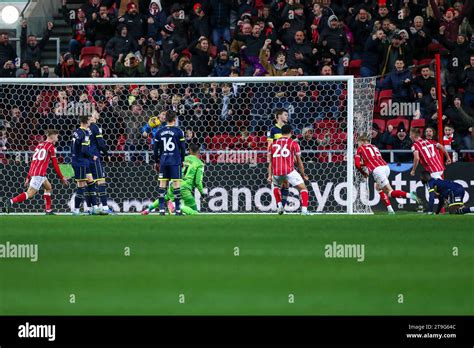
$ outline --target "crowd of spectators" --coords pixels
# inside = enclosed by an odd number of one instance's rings
[[[424,129],[437,128],[438,104],[443,104],[443,122],[454,129],[456,149],[472,149],[472,128],[474,121],[474,2],[450,0],[206,0],[190,1],[142,0],[86,0],[78,10],[71,11],[67,0],[63,0],[60,11],[71,28],[68,52],[63,52],[53,73],[60,77],[128,77],[283,76],[354,74],[361,77],[378,76],[377,92],[390,90],[392,102],[420,104],[420,108],[407,118],[424,120]],[[305,149],[313,149],[325,145],[321,130],[314,129],[317,122],[329,117],[343,123],[345,102],[342,85],[308,84],[276,87],[271,90],[233,83],[229,84],[181,87],[164,85],[148,86],[88,86],[84,88],[67,87],[63,90],[28,92],[31,100],[14,105],[2,115],[4,123],[11,123],[12,113],[19,109],[22,117],[35,119],[24,123],[31,127],[40,127],[61,122],[61,111],[67,103],[89,102],[104,112],[105,125],[110,122],[113,143],[129,149],[144,148],[146,142],[129,124],[140,128],[147,118],[166,108],[178,110],[182,127],[204,144],[206,137],[223,130],[236,137],[258,136],[271,125],[271,114],[276,107],[291,110],[291,121],[296,125]],[[21,53],[16,52],[6,33],[0,33],[0,77],[42,77],[55,76],[42,61],[42,52],[55,26],[49,22],[40,42],[34,34],[28,34],[28,23],[25,19],[21,23]],[[409,149],[408,126],[404,124],[374,126],[374,141],[383,149]],[[436,52],[442,53],[442,75],[443,98],[438,102],[432,60]],[[95,55],[82,54],[84,47],[98,47]],[[383,118],[378,109],[376,97],[375,118]],[[399,154],[397,161],[409,160],[408,155]],[[20,64],[16,64],[17,53],[21,56]]]

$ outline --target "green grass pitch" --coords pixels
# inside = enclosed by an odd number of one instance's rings
[[[93,217],[52,216],[0,216],[0,243],[38,244],[39,257],[37,263],[24,259],[0,258],[0,315],[310,315],[474,315],[474,309],[474,241],[473,216],[433,216],[406,214],[402,215],[347,216],[329,215],[304,216],[288,215],[206,215],[190,217],[128,216]],[[364,244],[365,260],[361,263],[352,258],[325,258],[325,245],[334,243]],[[75,303],[70,303],[70,294],[75,294]],[[453,248],[458,248],[459,256],[453,256]],[[125,255],[126,247],[130,248],[130,256]],[[239,248],[239,256],[234,255],[235,247]],[[184,303],[180,303],[180,294],[184,294]],[[399,294],[403,295],[403,303],[399,303]]]

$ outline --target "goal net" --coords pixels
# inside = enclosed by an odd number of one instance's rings
[[[117,212],[139,212],[157,197],[157,175],[152,164],[151,132],[147,125],[150,118],[158,116],[163,110],[175,110],[178,115],[178,125],[185,131],[187,141],[201,144],[205,172],[204,179],[206,202],[202,205],[199,193],[195,191],[200,212],[219,213],[274,212],[276,207],[271,188],[267,181],[267,132],[274,124],[275,109],[285,109],[301,147],[306,173],[309,177],[307,184],[310,198],[309,211],[325,213],[370,213],[368,183],[354,168],[353,159],[355,134],[370,133],[374,100],[375,82],[373,78],[355,79],[350,76],[319,76],[315,77],[267,77],[158,79],[0,79],[1,138],[0,157],[0,182],[2,189],[2,201],[21,192],[35,146],[44,139],[44,130],[52,128],[59,130],[60,136],[56,146],[59,162],[65,164],[71,162],[70,149],[73,131],[78,127],[78,116],[91,113],[93,109],[100,113],[100,126],[109,149],[110,160],[104,163],[108,186],[109,206]],[[74,193],[74,185],[64,189],[50,167],[48,177],[53,186],[53,208],[59,212],[69,212]],[[44,211],[42,197],[38,195],[13,209],[19,213],[38,213]],[[300,207],[297,190],[290,189],[287,212],[297,211]]]

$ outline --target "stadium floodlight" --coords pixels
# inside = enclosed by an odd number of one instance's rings
[[[302,147],[305,158],[305,171],[309,178],[309,211],[323,213],[371,213],[368,182],[355,168],[353,159],[357,134],[371,134],[375,92],[375,78],[355,78],[351,76],[284,76],[280,77],[231,77],[156,78],[20,78],[14,79],[0,78],[0,108],[30,116],[41,124],[33,124],[24,119],[18,130],[9,130],[20,134],[15,139],[24,139],[21,145],[13,144],[3,153],[7,156],[0,180],[5,196],[13,196],[22,185],[33,153],[28,148],[41,137],[41,131],[49,127],[59,129],[60,135],[58,155],[65,164],[69,161],[69,143],[80,111],[90,112],[91,107],[98,107],[102,113],[100,122],[113,160],[105,165],[109,189],[109,206],[118,212],[139,212],[157,197],[157,175],[152,166],[152,148],[142,129],[152,117],[157,117],[162,110],[172,108],[178,112],[178,125],[203,146],[202,158],[206,165],[204,180],[206,203],[201,207],[200,193],[196,192],[196,201],[201,211],[208,213],[245,213],[276,212],[276,203],[266,177],[267,145],[266,133],[274,124],[275,109],[286,109],[289,114],[289,122],[303,145],[302,130],[309,127],[315,131],[310,146]],[[59,211],[67,211],[74,192],[64,188],[51,176],[56,192],[56,206]],[[41,201],[30,200],[21,208],[21,212],[30,213],[42,211]],[[288,212],[297,212],[300,204],[296,190],[290,189]],[[106,95],[115,93],[116,97],[105,102]],[[139,101],[143,106],[134,110],[135,101]],[[228,101],[224,109],[224,100]]]
[[[1,17],[3,21],[7,24],[13,24],[18,21],[19,17],[19,13],[18,9],[14,6],[10,5],[6,5],[3,9],[1,13]]]

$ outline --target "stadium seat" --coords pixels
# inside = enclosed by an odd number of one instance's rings
[[[315,133],[323,133],[325,129],[330,131],[330,133],[334,133],[338,131],[340,126],[338,122],[335,120],[330,120],[324,120],[316,121],[314,125],[314,129]]]
[[[425,119],[413,119],[411,122],[411,128],[424,128],[426,124],[426,123]]]
[[[113,57],[109,55],[106,55],[105,58],[107,65],[112,69],[114,68],[113,61]]]
[[[430,58],[426,59],[423,59],[418,62],[419,65],[431,65],[432,61],[432,59]]]
[[[392,99],[393,91],[391,90],[381,90],[378,97],[379,101],[386,99]]]
[[[362,62],[362,60],[351,60],[349,64],[348,73],[350,75],[354,75],[354,77],[360,77],[360,70]]]
[[[402,122],[404,124],[405,128],[407,131],[408,133],[409,127],[409,121],[408,119],[396,118],[397,119],[392,119],[387,121],[387,129],[389,125],[391,125],[393,126],[393,130],[391,134],[395,135],[397,133],[397,129],[398,125]]]

